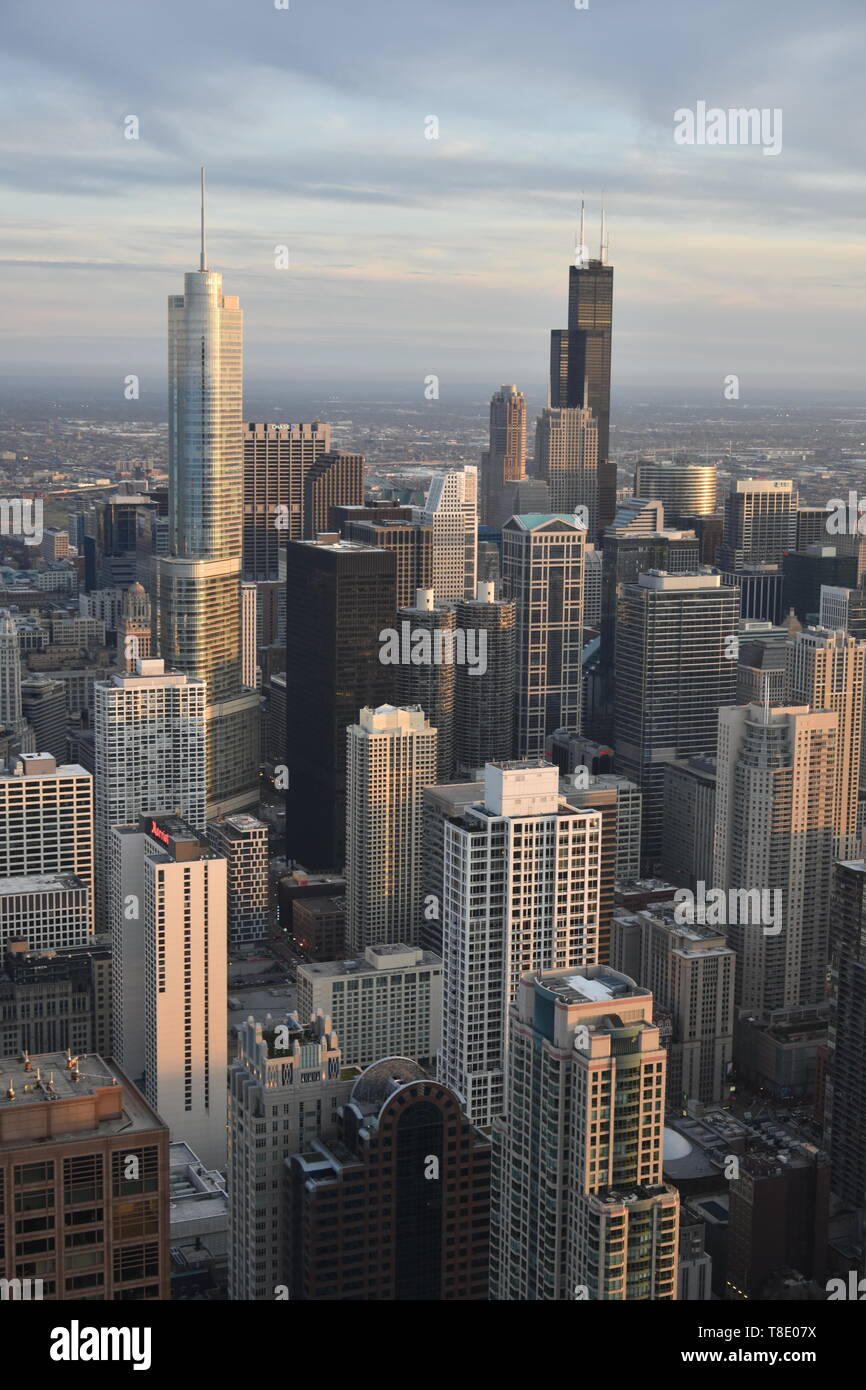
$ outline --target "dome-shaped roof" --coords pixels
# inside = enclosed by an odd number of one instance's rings
[[[666,1127],[664,1131],[664,1158],[666,1162],[684,1159],[691,1154],[693,1146],[687,1138],[672,1128]]]
[[[352,1100],[360,1103],[381,1107],[396,1088],[411,1082],[430,1079],[427,1073],[412,1059],[400,1057],[383,1059],[367,1067],[355,1084],[352,1091]]]

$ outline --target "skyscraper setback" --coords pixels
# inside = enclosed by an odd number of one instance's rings
[[[243,514],[242,313],[237,297],[223,294],[221,274],[207,268],[204,233],[204,182],[202,173],[202,228],[200,268],[184,276],[184,294],[169,297],[169,555],[154,560],[155,637],[166,668],[207,681],[207,766],[208,814],[213,816],[245,808],[257,802],[257,696],[243,687],[241,661],[241,569]]]
[[[598,526],[601,531],[612,522],[616,507],[616,465],[609,460],[610,396],[613,288],[613,267],[608,265],[605,224],[603,215],[599,258],[590,259],[583,243],[583,213],[582,209],[580,243],[576,259],[569,272],[568,329],[552,330],[550,364],[550,408],[584,407],[592,410],[598,424]]]

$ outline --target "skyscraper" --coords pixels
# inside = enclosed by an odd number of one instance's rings
[[[204,202],[202,197],[202,242],[199,270],[184,275],[184,294],[169,297],[169,555],[154,559],[154,628],[159,653],[168,669],[207,681],[207,810],[211,816],[245,808],[258,800],[258,696],[243,688],[241,660],[241,569],[243,512],[242,314],[237,297],[223,294],[221,274],[207,268],[204,239]]]
[[[316,421],[310,423],[247,423],[244,430],[243,577],[254,582],[279,580],[278,549],[289,541],[303,539],[304,480],[313,462],[330,449],[331,440],[329,424]]]
[[[515,484],[526,476],[526,399],[514,384],[501,386],[491,399],[489,417],[489,449],[482,454],[480,512],[486,525],[499,528],[513,511],[510,499]]]
[[[477,503],[478,469],[468,465],[461,470],[453,470],[433,477],[423,508],[416,509],[415,519],[431,529],[430,586],[440,602],[474,596],[477,571],[477,534],[478,526]]]
[[[419,706],[437,733],[437,784],[450,781],[454,770],[455,689],[457,673],[461,668],[455,641],[456,617],[454,604],[437,603],[431,589],[418,589],[414,603],[398,610],[397,621],[398,632],[408,631],[411,641],[416,641],[416,633],[427,633],[429,638],[429,658],[424,660],[403,660],[396,665],[395,702],[402,707]],[[416,657],[425,653],[416,648]]]
[[[756,1014],[817,1003],[823,999],[828,957],[828,912],[836,828],[838,735],[839,717],[835,710],[812,711],[806,706],[782,708],[748,705],[719,710],[715,839],[713,885],[725,891],[740,890],[746,895],[766,892],[768,905],[774,909],[776,889],[780,911],[773,921],[753,920],[756,913],[736,911],[737,921],[728,923],[727,937],[737,956],[736,1004]]]
[[[205,827],[206,786],[205,781],[205,681],[167,670],[162,659],[137,660],[133,675],[113,674],[109,680],[98,682],[94,686],[95,808],[98,917],[102,927],[115,929],[108,916],[110,888],[108,875],[110,827],[131,823],[147,811],[176,812],[202,833]]]
[[[550,407],[590,408],[598,424],[598,525],[601,532],[612,521],[616,507],[616,466],[609,457],[611,354],[613,286],[613,267],[607,264],[606,236],[603,218],[599,258],[590,259],[583,244],[583,212],[577,261],[569,269],[568,330],[553,330],[551,338],[550,379]]]
[[[515,751],[519,757],[544,757],[546,736],[563,727],[578,734],[581,729],[581,666],[583,614],[583,556],[587,531],[572,518],[544,513],[512,517],[503,528],[503,578],[517,609],[515,732]]]
[[[814,710],[834,710],[839,718],[836,764],[835,825],[835,856],[840,859],[848,859],[857,853],[859,842],[857,819],[864,709],[864,661],[866,657],[866,644],[841,632],[817,628],[808,628],[795,635],[787,650],[787,702],[793,705],[808,705]]]
[[[345,850],[346,801],[345,797],[346,731],[364,705],[376,708],[393,698],[394,667],[381,662],[380,632],[393,626],[396,610],[394,553],[349,541],[293,542],[287,546],[287,599],[290,618],[292,656],[286,671],[287,840],[289,853],[308,869],[341,869]]]
[[[71,875],[87,885],[89,895],[88,916],[92,931],[94,877],[93,776],[78,764],[57,764],[53,757],[35,754],[22,756],[5,769],[0,769],[0,879],[29,877],[35,875]]]
[[[549,510],[564,515],[575,512],[580,506],[586,509],[586,525],[589,536],[595,536],[598,528],[598,424],[591,410],[582,408],[563,408],[546,408],[538,418],[536,428],[535,470],[538,477],[546,482],[549,488]]]
[[[718,709],[735,701],[737,670],[735,645],[728,639],[736,638],[738,611],[737,592],[720,584],[718,573],[670,574],[654,571],[640,575],[637,584],[625,585],[616,626],[614,727],[617,769],[638,785],[643,795],[643,855],[652,864],[660,855],[665,764],[673,758],[712,751],[716,744]]]
[[[478,1126],[487,1127],[503,1111],[507,1016],[520,976],[528,970],[579,969],[597,963],[598,950],[602,817],[598,810],[574,810],[559,793],[559,769],[538,760],[487,765],[483,799],[466,807],[463,816],[445,821],[441,917],[444,982],[443,1040],[438,1074],[466,1099],[467,1113]]]
[[[33,747],[54,757],[59,764],[66,759],[66,699],[64,687],[61,682],[34,672],[21,681],[22,714],[33,733]]]
[[[831,916],[832,985],[825,1118],[825,1141],[830,1152],[833,1192],[862,1211],[866,1206],[866,1079],[863,1062],[866,1046],[866,862],[859,860],[836,864]]]
[[[665,516],[673,526],[679,524],[679,518],[686,516],[709,515],[715,513],[717,501],[717,469],[715,464],[700,464],[667,460],[641,459],[636,463],[634,489],[635,497],[660,500],[664,504]]]
[[[735,956],[721,929],[698,924],[678,924],[672,903],[661,903],[631,915],[618,908],[613,921],[611,963],[614,968],[643,982],[657,1007],[671,1014],[672,1032],[668,1047],[667,1101],[672,1108],[682,1108],[688,1099],[710,1105],[729,1101],[728,1075],[733,1052]]]
[[[456,770],[460,776],[480,776],[485,763],[509,760],[514,754],[514,710],[516,643],[516,602],[512,599],[497,598],[493,581],[478,581],[476,597],[457,602],[456,617],[458,629],[477,632],[479,644],[483,632],[486,652],[485,670],[473,669],[466,663],[457,666],[455,686],[455,752]]]
[[[489,1237],[490,1143],[468,1120],[459,1094],[429,1077],[415,1061],[405,1058],[384,1058],[362,1072],[340,1114],[338,1145],[315,1140],[305,1152],[294,1154],[288,1166],[286,1194],[292,1234],[290,1294],[293,1300],[486,1301]]]
[[[228,1183],[230,1196],[229,1299],[273,1301],[278,1285],[287,1284],[290,1234],[285,1203],[286,1158],[294,1153],[308,1152],[313,1141],[336,1138],[339,1108],[348,1100],[358,1071],[343,1067],[338,1036],[326,1019],[320,1016],[303,1026],[295,1016],[278,1028],[269,1017],[265,1025],[249,1020],[239,1028],[237,1053],[229,1068],[229,1128]]]
[[[66,1051],[0,1059],[4,1083],[0,1098],[0,1182],[9,1211],[22,1214],[5,1223],[5,1241],[0,1240],[0,1269],[12,1278],[37,1274],[38,1296],[53,1301],[169,1299],[170,1260],[169,1209],[169,1137],[166,1124],[121,1071],[98,1055],[73,1056]]]
[[[666,1055],[653,1019],[653,996],[630,978],[605,966],[590,966],[577,971],[558,969],[529,974],[520,980],[510,1013],[506,1115],[495,1124],[491,1243],[491,1294],[496,1301],[669,1301],[677,1298],[679,1194],[662,1180]]]
[[[321,453],[305,474],[303,493],[304,499],[303,534],[305,539],[315,539],[318,534],[331,530],[330,512],[332,507],[362,505],[364,500],[364,460],[362,455],[344,451]]]
[[[138,824],[114,827],[110,841],[111,876],[120,905],[120,932],[115,933],[115,958],[118,977],[113,986],[113,1039],[122,1048],[125,1064],[138,1076],[139,1050],[143,1039],[145,1095],[171,1129],[173,1138],[187,1141],[208,1167],[223,1168],[226,1162],[227,864],[200,839],[198,832],[176,816],[147,815]]]
[[[263,940],[268,934],[269,910],[268,853],[269,840],[267,825],[253,816],[238,814],[209,824],[207,828],[208,841],[212,849],[227,861],[228,944],[230,951]]]
[[[152,633],[152,618],[150,601],[143,585],[136,581],[123,591],[121,611],[117,626],[118,665],[121,671],[130,673],[134,670],[136,659],[148,659],[151,655]]]
[[[422,904],[421,888],[423,788],[437,783],[437,733],[420,708],[406,709],[383,705],[377,709],[361,708],[358,721],[347,729],[347,815],[346,838],[347,943],[358,954],[369,945],[395,941],[418,945]]]
[[[0,609],[0,729],[9,730],[19,747],[24,746],[25,751],[29,751],[32,743],[32,734],[23,718],[21,694],[21,669],[18,630],[11,612],[7,609]]]
[[[718,564],[721,569],[733,571],[748,563],[780,563],[786,552],[796,550],[798,491],[791,480],[749,478],[736,481],[725,502],[724,538],[718,552]]]

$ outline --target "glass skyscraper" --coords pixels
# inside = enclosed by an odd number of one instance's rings
[[[167,669],[207,681],[207,817],[246,808],[257,801],[258,697],[243,686],[241,658],[241,575],[243,503],[242,317],[238,297],[223,295],[221,274],[207,269],[203,233],[200,270],[185,274],[183,295],[169,297],[169,555],[154,561],[154,635]]]

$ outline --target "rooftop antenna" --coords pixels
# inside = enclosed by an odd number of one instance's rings
[[[602,200],[601,217],[600,252],[600,260],[601,264],[606,264],[607,250],[606,212],[605,211],[604,200]]]
[[[576,263],[579,267],[583,267],[586,263],[585,232],[585,201],[582,195],[581,200],[580,223],[579,237],[576,258]]]
[[[201,190],[201,239],[200,262],[200,271],[205,272],[207,268],[206,259],[205,236],[205,167],[201,166],[200,170]]]

